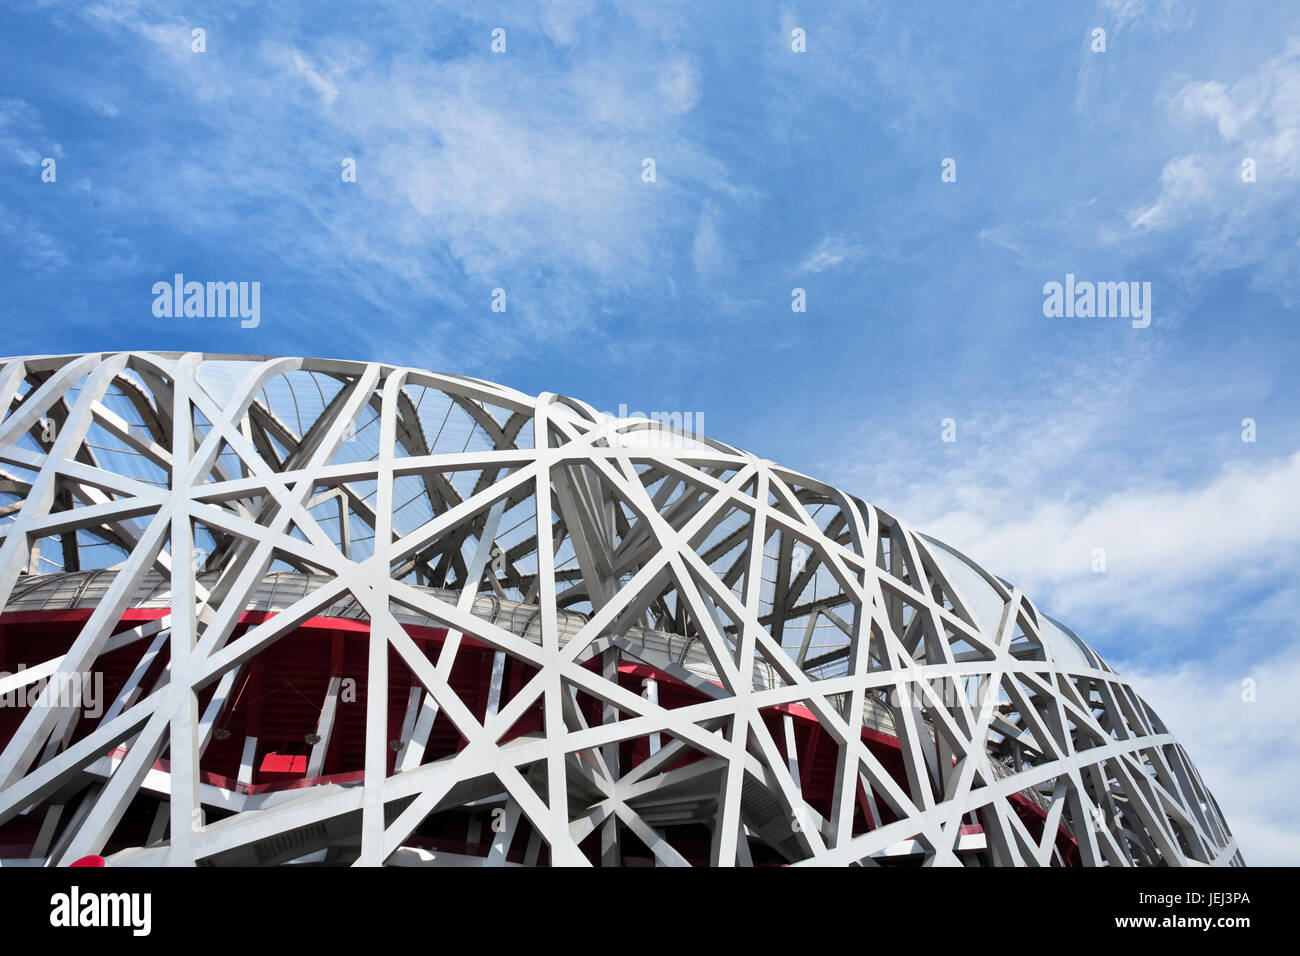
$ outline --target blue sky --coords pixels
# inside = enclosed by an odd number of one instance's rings
[[[9,354],[148,348],[369,358],[489,378],[523,390],[569,393],[606,410],[693,411],[711,435],[845,487],[947,541],[1023,588],[1137,682],[1193,754],[1253,862],[1300,863],[1299,748],[1300,495],[1300,7],[1269,2],[832,4],[740,3],[388,4],[69,2],[6,2],[0,44],[0,310]],[[261,282],[261,321],[154,317],[152,286],[179,271],[192,279]],[[1082,280],[1151,282],[1152,322],[1043,316],[1044,285],[1070,273]],[[356,159],[357,182],[342,182],[340,162]],[[507,312],[492,312],[492,289],[506,289]],[[807,312],[791,311],[793,288],[806,290]],[[791,51],[793,29],[806,31],[807,52]],[[941,181],[943,159],[956,160],[956,182]],[[192,29],[206,30],[206,51],[192,52]],[[496,27],[506,30],[506,52],[489,49]],[[1256,680],[1256,701],[1241,701],[1243,679]],[[1106,51],[1092,51],[1092,29],[1106,30]],[[641,180],[644,158],[655,159],[656,182]],[[42,182],[44,158],[55,159],[57,180]],[[1256,181],[1242,182],[1242,160],[1255,160]],[[1256,441],[1242,441],[1244,418],[1255,420]]]

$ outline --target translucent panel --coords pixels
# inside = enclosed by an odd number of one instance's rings
[[[995,635],[1000,624],[1005,603],[996,590],[977,569],[955,552],[931,538],[925,537],[926,542],[932,555],[952,584],[956,587],[980,630],[989,635]]]
[[[250,362],[217,360],[201,362],[196,377],[199,383],[218,406],[225,407],[233,403],[236,397],[236,388],[253,367]]]
[[[1047,647],[1056,662],[1067,669],[1072,668],[1090,669],[1096,666],[1093,660],[1091,652],[1084,643],[1055,621],[1043,614],[1039,628],[1043,642]]]

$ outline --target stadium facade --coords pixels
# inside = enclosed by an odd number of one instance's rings
[[[1186,752],[1144,700],[1087,645],[1012,585],[852,494],[653,418],[614,418],[562,395],[531,396],[480,380],[373,363],[135,352],[7,359],[0,370],[0,865],[65,865],[95,855],[111,865],[1173,865],[1243,863],[1226,823]]]

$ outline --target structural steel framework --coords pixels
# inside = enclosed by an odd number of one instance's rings
[[[59,865],[101,854],[109,865],[344,864],[369,865],[1166,865],[1243,863],[1220,811],[1182,747],[1137,693],[1082,642],[1009,584],[877,508],[826,484],[684,429],[669,416],[618,420],[562,395],[528,396],[485,381],[373,363],[138,352],[8,359],[0,370],[0,864]]]

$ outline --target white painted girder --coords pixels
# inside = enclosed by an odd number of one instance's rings
[[[0,754],[0,823],[23,811],[41,813],[40,846],[61,862],[104,849],[130,800],[143,791],[168,801],[165,840],[113,856],[121,863],[222,861],[318,824],[326,845],[295,848],[291,859],[328,849],[327,859],[359,863],[465,861],[405,846],[431,813],[465,812],[483,826],[483,807],[455,802],[468,785],[492,779],[507,808],[507,832],[493,843],[487,864],[501,864],[518,828],[528,825],[527,862],[546,844],[552,864],[620,863],[634,844],[664,866],[688,861],[660,821],[666,805],[712,834],[711,863],[750,865],[757,850],[803,865],[872,865],[904,854],[935,866],[971,860],[1040,866],[1060,862],[1054,831],[1068,828],[1085,864],[1241,863],[1229,830],[1184,751],[1129,685],[1100,661],[1057,661],[1032,601],[971,564],[1003,608],[994,630],[979,621],[939,550],[891,516],[830,486],[712,440],[676,434],[664,423],[610,419],[572,398],[526,395],[491,383],[374,363],[143,353],[17,358],[0,363],[0,475],[26,494],[0,515],[0,605],[30,582],[31,554],[40,538],[84,534],[125,549],[115,577],[67,653],[0,682],[0,690],[90,670],[108,649],[136,645],[142,662],[95,730],[70,745],[70,720],[55,707],[34,707]],[[352,595],[370,622],[364,780],[254,801],[235,795],[217,802],[231,815],[209,825],[204,809],[215,791],[198,776],[209,735],[227,709],[241,666],[343,595]],[[630,626],[675,628],[705,649],[718,687],[701,702],[671,708],[619,684],[616,664],[631,659]],[[829,818],[807,803],[791,718],[774,738],[762,714],[776,705],[802,705],[817,719],[835,756]],[[331,582],[235,638],[241,613],[275,561],[330,576]],[[493,649],[492,704],[480,718],[447,683],[462,636]],[[112,632],[147,571],[158,566],[169,573],[173,613],[124,642]],[[897,780],[860,738],[865,706],[890,694],[906,779]],[[389,649],[416,675],[393,772],[386,729]],[[443,395],[481,445],[444,448],[418,415],[425,389]],[[511,592],[536,605],[534,631],[522,634],[475,614],[475,596]],[[335,386],[302,423],[270,400],[271,386],[306,389],[310,374]],[[393,604],[430,616],[449,632],[431,661],[392,615]],[[467,742],[455,756],[425,760],[429,728],[443,714]],[[457,579],[455,604],[393,576],[413,572],[433,582],[438,554]],[[397,482],[421,479],[423,521],[400,531]],[[375,418],[376,452],[364,461],[342,454],[361,412]],[[195,523],[214,537],[212,589],[198,584]],[[320,715],[313,771],[320,770],[339,699],[334,681]],[[1034,838],[1009,802],[1016,793],[1043,807],[1048,826]],[[533,706],[544,712],[542,732],[505,743],[500,738]],[[511,698],[503,695],[502,668],[512,660],[537,670]],[[123,473],[132,455],[169,475],[166,489]],[[620,767],[618,742],[654,739],[647,762]],[[562,608],[587,614],[587,624],[563,643],[556,623]],[[143,686],[147,660],[167,646],[169,666],[153,688]],[[203,385],[205,363],[221,362],[225,391],[211,395]],[[599,700],[600,720],[590,725],[574,694]],[[357,553],[357,526],[370,527],[371,554]],[[216,682],[217,689],[200,719],[196,693]],[[467,496],[451,480],[462,473],[479,476]],[[78,507],[54,512],[55,493],[70,493]],[[973,818],[984,823],[978,838],[958,833]],[[54,440],[44,440],[43,419],[61,422]],[[808,554],[800,571],[791,566],[794,546]],[[247,784],[253,755],[247,752],[238,776]],[[490,555],[503,526],[514,538]],[[78,812],[55,809],[80,792]],[[154,763],[166,747],[170,771]],[[967,685],[990,690],[970,700]]]

